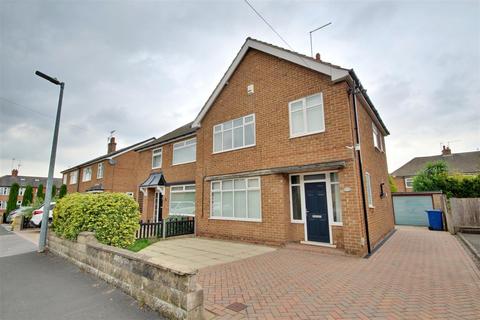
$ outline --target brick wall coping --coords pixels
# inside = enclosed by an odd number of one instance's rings
[[[130,251],[129,250],[111,246],[100,243],[95,237],[95,232],[80,232],[77,242],[80,243],[88,243],[89,246],[96,249],[112,253],[122,257],[127,258],[131,260],[138,261],[151,266],[163,269],[178,275],[195,275],[198,270],[187,266],[179,265],[172,266],[166,262],[156,262],[148,261],[151,257],[146,255]]]
[[[341,169],[346,167],[346,160],[341,160],[339,161],[334,161],[303,165],[271,168],[244,172],[222,175],[213,176],[209,176],[205,178],[206,181],[210,181],[220,179],[230,179],[242,177],[260,176],[265,175],[275,174],[282,173],[291,173],[308,171],[325,170],[330,170]]]
[[[438,194],[442,194],[442,192],[440,191],[430,191],[428,192],[392,192],[392,196],[416,196],[427,195]]]

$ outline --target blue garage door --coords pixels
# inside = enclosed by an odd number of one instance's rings
[[[422,196],[393,196],[393,201],[395,217],[395,223],[398,225],[427,226],[428,226],[428,219],[425,210],[432,209],[433,207],[432,200],[431,196]]]

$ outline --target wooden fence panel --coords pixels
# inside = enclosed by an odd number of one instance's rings
[[[451,222],[453,225],[454,232],[458,231],[459,228],[480,228],[480,198],[451,198],[450,203],[451,211],[450,209],[451,218]]]

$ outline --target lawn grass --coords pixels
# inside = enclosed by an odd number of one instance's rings
[[[126,248],[129,250],[135,252],[137,252],[145,248],[155,242],[157,242],[156,241],[149,239],[138,239],[130,246]]]

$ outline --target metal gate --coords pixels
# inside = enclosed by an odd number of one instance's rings
[[[425,210],[433,209],[433,200],[431,195],[406,193],[401,195],[397,193],[397,194],[392,195],[393,201],[395,220],[395,224],[400,225],[425,226],[428,226],[428,219]]]

